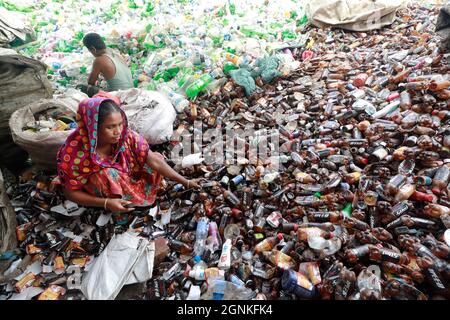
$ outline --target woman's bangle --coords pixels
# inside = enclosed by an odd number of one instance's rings
[[[189,189],[190,181],[188,179],[187,184],[187,189]]]
[[[104,207],[105,211],[107,210],[106,206],[107,202],[109,199],[110,198],[106,198],[104,203]]]

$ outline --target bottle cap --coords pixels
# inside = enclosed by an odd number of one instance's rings
[[[195,263],[199,263],[201,261],[201,257],[199,255],[195,255],[193,258],[193,260]]]
[[[282,233],[278,233],[277,235],[277,239],[280,240],[282,240],[284,238]]]

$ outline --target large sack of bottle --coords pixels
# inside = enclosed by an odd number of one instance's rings
[[[447,4],[440,9],[440,12],[437,19],[436,26],[436,31],[442,38],[441,45],[441,49],[445,52],[450,52],[450,4]]]
[[[52,171],[56,171],[56,156],[59,148],[65,141],[68,136],[72,133],[76,126],[76,114],[79,101],[72,98],[63,98],[59,99],[43,99],[28,105],[14,112],[11,116],[9,123],[13,140],[17,145],[26,150],[34,163],[41,167]]]
[[[404,0],[381,0],[377,1],[369,0],[310,0],[306,5],[305,10],[309,20],[312,24],[318,27],[324,28],[329,26],[352,31],[365,31],[379,29],[385,26],[392,24],[395,19],[397,10],[404,4]]]

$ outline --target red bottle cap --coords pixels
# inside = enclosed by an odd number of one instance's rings
[[[433,193],[438,195],[441,194],[441,190],[437,188],[432,188],[431,190]]]
[[[362,164],[367,165],[369,162],[370,161],[366,158],[362,158],[360,161]]]
[[[236,208],[233,208],[231,211],[232,216],[235,217],[239,217],[241,215],[242,211]]]
[[[281,241],[283,238],[284,238],[282,233],[278,233],[277,235],[277,239]]]

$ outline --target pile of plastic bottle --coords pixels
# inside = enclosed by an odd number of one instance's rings
[[[123,55],[131,68],[135,87],[161,90],[170,96],[176,93],[192,98],[199,92],[207,87],[218,88],[224,81],[214,82],[210,72],[218,67],[226,73],[241,66],[253,63],[256,59],[272,55],[282,48],[299,46],[307,40],[298,29],[307,22],[301,4],[302,0],[285,1],[281,4],[274,1],[203,1],[173,0],[169,1],[137,0],[120,1],[116,0],[95,1],[79,0],[75,1],[47,0],[36,3],[26,0],[20,0],[12,4],[6,1],[1,2],[9,9],[22,12],[28,16],[37,36],[37,40],[21,47],[19,52],[45,62],[49,67],[48,73],[58,92],[81,83],[85,84],[93,58],[81,42],[87,32],[97,32],[104,38],[108,47],[118,49]],[[202,79],[192,88],[186,90],[196,79]],[[220,78],[223,74],[214,74]],[[165,82],[168,86],[160,86]]]

